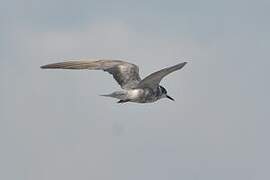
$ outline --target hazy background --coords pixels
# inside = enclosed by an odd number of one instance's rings
[[[0,0],[0,124],[0,179],[7,180],[91,180],[216,180],[264,180],[270,178],[269,171],[270,164],[269,125],[270,58],[269,51],[270,44],[269,1],[249,1],[245,0],[213,1],[103,1],[79,0],[75,1],[55,0],[14,0],[6,1]],[[163,80],[162,85],[166,87],[170,95],[175,98],[176,102],[164,99],[152,104],[115,104],[116,100],[97,96],[100,94],[109,93],[120,88],[109,75],[98,71],[80,71],[42,70],[38,67],[48,63],[81,58],[102,58],[125,59],[140,66],[142,78],[155,70],[188,60],[187,66]]]

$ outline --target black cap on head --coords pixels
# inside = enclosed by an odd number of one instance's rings
[[[167,94],[167,90],[162,86],[160,86],[162,93],[163,94]]]
[[[167,98],[173,101],[174,101],[174,99],[168,95],[167,94],[167,90],[162,86],[160,86],[160,87],[162,94],[165,94]]]

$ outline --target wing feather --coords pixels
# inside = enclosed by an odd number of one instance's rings
[[[140,82],[137,87],[138,88],[143,88],[148,87],[154,89],[158,87],[160,82],[163,78],[169,74],[182,68],[187,64],[187,62],[183,62],[183,63],[178,64],[171,67],[165,68],[159,71],[153,73],[148,76],[141,81]]]
[[[103,70],[112,74],[114,78],[123,89],[131,89],[135,87],[139,83],[141,79],[139,75],[139,67],[134,64],[119,60],[99,60],[95,61],[87,60],[82,60],[78,61],[69,61],[57,63],[50,64],[42,66],[40,67],[43,69],[71,69],[78,70],[82,69],[95,70]]]

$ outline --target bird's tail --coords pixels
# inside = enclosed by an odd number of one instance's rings
[[[116,98],[122,100],[126,100],[127,95],[126,92],[122,91],[118,91],[114,92],[110,94],[101,95],[99,96],[109,97]]]

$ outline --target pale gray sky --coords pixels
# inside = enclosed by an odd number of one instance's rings
[[[40,1],[26,0],[0,1],[0,80],[1,84],[0,105],[0,179],[11,180],[57,180],[61,179],[70,180],[76,179],[115,180],[177,180],[181,179],[190,180],[262,180],[269,179],[270,158],[269,129],[270,56],[269,51],[270,44],[269,1],[210,1],[93,1],[79,0],[75,1],[53,0]],[[99,94],[109,93],[120,88],[109,75],[98,71],[44,71],[38,67],[48,63],[81,58],[105,58],[124,59],[139,65],[142,77],[156,70],[188,60],[188,65],[181,70],[167,77],[162,83],[176,102],[163,99],[153,104],[116,104],[114,99],[100,97]]]

